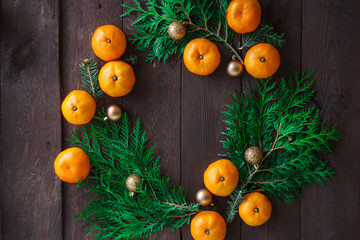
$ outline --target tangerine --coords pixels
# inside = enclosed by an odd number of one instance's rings
[[[75,147],[73,148],[69,148],[61,152],[57,157],[54,163],[54,169],[56,174],[62,181],[70,183],[76,183],[85,179],[88,175],[90,171],[90,162],[89,158],[85,152],[79,148]]]
[[[246,69],[249,74],[256,78],[263,78],[261,79],[267,78],[274,74],[280,66],[280,55],[277,49],[272,45],[268,43],[261,43],[254,46],[249,49],[245,56],[244,63]]]
[[[203,175],[205,185],[208,190],[215,195],[222,196],[228,196],[234,191],[238,184],[239,178],[239,173],[237,168],[230,160],[224,159],[220,159],[215,162],[210,164],[204,173],[204,177]]]
[[[110,61],[103,66],[100,71],[98,76],[100,87],[104,92],[110,96],[115,97],[120,97],[125,95],[129,93],[132,89],[135,83],[135,75],[133,69],[130,65],[125,62],[121,61]]]
[[[239,214],[241,218],[247,225],[252,226],[258,226],[263,224],[269,219],[271,215],[272,207],[271,203],[267,197],[264,194],[256,192],[254,192],[246,195],[244,199],[241,202],[239,206]]]
[[[196,240],[221,240],[225,238],[226,232],[226,225],[223,217],[218,213],[214,211],[203,211],[199,213],[192,219],[190,228],[192,237]]]
[[[232,0],[228,6],[226,16],[229,27],[236,32],[241,34],[251,32],[257,28],[260,23],[261,19],[261,8],[259,2],[256,0]]]
[[[92,47],[94,52],[96,56],[105,61],[115,60],[121,57],[125,51],[126,47],[126,37],[121,29],[113,25],[104,25],[97,28],[94,33],[92,39]]]
[[[88,92],[80,90],[74,90],[69,93],[62,103],[61,107],[62,113],[66,120],[70,123],[76,125],[81,125],[86,124],[91,121],[91,120],[95,114],[96,110],[96,103],[94,99]]]
[[[214,72],[219,65],[221,56],[217,46],[212,42],[206,39],[202,38],[198,38],[189,42],[185,47],[183,55],[184,63],[187,69],[191,72],[198,75],[208,75]]]

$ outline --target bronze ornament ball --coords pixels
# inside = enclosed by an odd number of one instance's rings
[[[202,206],[206,206],[211,205],[213,198],[213,197],[210,191],[206,189],[200,189],[196,194],[196,201]]]
[[[108,119],[112,121],[118,121],[122,118],[123,114],[123,112],[120,106],[113,104],[114,105],[110,105],[107,109],[106,111],[107,117]]]
[[[170,37],[171,38],[175,40],[179,40],[183,38],[185,36],[186,32],[186,28],[184,24],[179,21],[175,21],[171,23],[168,28],[168,34]]]
[[[140,186],[142,180],[141,176],[140,176],[136,174],[131,174],[133,175],[128,176],[126,180],[126,187],[130,192],[135,193],[137,190],[137,186]]]
[[[260,163],[260,162],[263,158],[263,154],[260,148],[255,146],[253,146],[246,149],[245,152],[244,157],[245,155],[245,160],[250,164],[254,165]]]
[[[239,77],[243,72],[244,67],[243,66],[239,61],[233,60],[229,62],[227,66],[227,72],[229,76],[234,77]]]

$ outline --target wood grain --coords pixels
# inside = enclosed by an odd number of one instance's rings
[[[336,173],[335,178],[325,187],[313,185],[303,189],[304,196],[301,202],[301,239],[358,239],[360,235],[360,193],[359,189],[360,181],[359,173],[360,165],[358,160],[360,145],[358,140],[360,131],[359,121],[360,117],[360,108],[357,94],[360,90],[360,84],[358,77],[360,58],[360,30],[359,26],[360,20],[360,1],[318,1],[303,1],[302,56],[302,64],[304,69],[317,69],[315,74],[317,93],[315,103],[320,107],[322,119],[327,119],[327,127],[337,123],[339,128],[342,132],[342,140],[336,144],[335,151],[321,156],[325,160],[329,160]]]
[[[274,78],[280,80],[281,77],[286,77],[301,69],[301,20],[301,1],[289,1],[285,0],[269,1],[264,1],[260,1],[262,9],[262,17],[268,22],[275,26],[277,31],[285,34],[286,43],[284,47],[279,50],[281,57],[281,64]],[[241,239],[300,239],[300,199],[291,204],[288,204],[283,201],[279,202],[274,199],[270,198],[273,208],[270,220],[263,225],[258,227],[249,227],[243,221],[241,228]],[[245,73],[242,80],[243,88],[247,90],[246,82],[249,81],[253,87],[257,80]]]
[[[1,179],[2,189],[2,238],[7,239],[62,239],[62,205],[61,182],[55,175],[53,168],[53,161],[61,149],[60,94],[59,54],[59,5],[57,1],[49,1],[35,2],[2,0],[1,5],[1,135],[2,143],[1,147],[2,173]]]
[[[184,64],[182,66],[182,102],[181,113],[182,117],[181,158],[181,180],[188,193],[187,198],[189,202],[196,202],[195,195],[198,190],[205,187],[203,180],[203,174],[209,164],[219,159],[218,154],[224,152],[219,141],[224,137],[219,133],[225,130],[222,113],[225,109],[224,105],[232,103],[230,96],[234,89],[240,90],[240,78],[232,78],[227,75],[226,70],[226,65],[231,59],[231,52],[222,45],[218,44],[221,55],[221,62],[217,69],[213,74],[206,76],[199,76],[192,73],[187,70]],[[239,222],[237,219],[233,224],[228,225],[227,234],[227,239],[236,239],[239,235]],[[209,209],[217,211],[224,216],[226,205],[226,199],[221,197],[215,197],[216,206]],[[192,239],[190,233],[190,229],[189,225],[185,225],[182,230],[183,239]]]

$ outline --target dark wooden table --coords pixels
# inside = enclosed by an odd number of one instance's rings
[[[79,89],[78,65],[81,58],[94,57],[90,42],[92,34],[99,25],[113,24],[123,29],[127,37],[131,36],[134,15],[121,19],[122,3],[132,4],[132,0],[60,1],[1,0],[1,225],[3,239],[51,239],[94,239],[94,234],[85,234],[86,224],[73,219],[86,205],[90,198],[83,189],[79,189],[74,185],[63,183],[54,175],[53,162],[58,152],[70,146],[64,140],[75,127],[67,123],[61,116],[60,107],[61,101],[71,90]],[[238,217],[228,228],[226,239],[274,239],[278,240],[299,239],[360,239],[360,140],[360,109],[358,96],[360,91],[360,0],[261,0],[263,16],[274,24],[280,32],[286,32],[287,45],[280,50],[282,62],[276,77],[287,76],[296,70],[317,68],[315,76],[318,91],[313,103],[320,107],[322,117],[327,119],[329,126],[337,123],[343,137],[331,153],[324,156],[336,170],[336,177],[326,187],[314,185],[302,189],[303,197],[292,204],[272,200],[273,210],[271,219],[261,227],[247,227]],[[224,69],[232,54],[221,45],[222,61],[215,73],[206,77],[197,76],[189,72],[175,55],[164,64],[156,62],[152,64],[144,62],[146,54],[135,50],[135,46],[129,44],[125,55],[134,54],[139,55],[139,62],[135,67],[137,81],[132,93],[122,98],[103,97],[98,104],[98,109],[117,102],[134,118],[141,117],[152,145],[157,145],[157,154],[162,156],[161,165],[163,173],[168,173],[173,183],[178,184],[183,183],[188,193],[188,202],[195,202],[195,192],[203,186],[202,175],[208,164],[218,159],[217,154],[224,152],[219,141],[223,138],[220,133],[224,128],[222,112],[226,103],[231,103],[229,95],[234,90],[245,89],[246,81],[256,81],[247,74],[240,79],[228,77]],[[189,226],[185,226],[180,230],[154,234],[150,239],[191,239]],[[215,209],[224,214],[225,199],[219,199]],[[104,62],[95,58],[103,66]]]

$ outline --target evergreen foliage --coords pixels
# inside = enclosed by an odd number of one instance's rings
[[[284,38],[284,33],[279,33],[275,31],[273,26],[271,24],[267,23],[264,21],[262,21],[256,30],[252,32],[244,34],[242,42],[239,42],[238,47],[239,51],[245,48],[249,48],[259,43],[269,43],[275,46],[276,47],[283,47],[286,41]]]
[[[134,65],[137,63],[138,59],[139,58],[135,55],[129,55],[129,56],[123,59],[123,61],[129,64]]]
[[[222,141],[226,153],[218,155],[231,160],[238,167],[240,176],[239,185],[230,196],[226,213],[226,223],[230,223],[238,213],[238,206],[247,193],[256,191],[265,193],[279,200],[283,199],[287,202],[293,202],[299,194],[302,186],[314,183],[325,184],[334,174],[333,170],[327,166],[327,161],[319,158],[318,153],[330,151],[334,141],[338,140],[340,136],[335,127],[328,129],[320,119],[319,111],[308,105],[315,92],[314,88],[313,71],[309,73],[304,72],[300,75],[296,73],[294,78],[284,79],[277,83],[270,79],[258,81],[255,88],[249,87],[248,93],[232,94],[235,105],[227,105],[228,110],[224,112],[226,128],[226,140]],[[79,187],[85,187],[91,192],[95,193],[95,197],[77,218],[86,220],[91,226],[87,231],[97,231],[96,239],[129,239],[147,237],[153,232],[160,231],[167,227],[175,229],[189,222],[191,216],[199,213],[199,204],[186,204],[185,194],[181,186],[177,188],[169,183],[169,178],[160,176],[159,158],[154,157],[154,148],[148,147],[148,141],[138,119],[133,127],[126,113],[121,122],[112,122],[104,120],[105,110],[96,118],[99,123],[89,125],[88,129],[84,127],[80,137],[76,130],[72,133],[75,138],[67,140],[83,148],[91,160],[91,176],[79,183]],[[257,165],[251,166],[245,161],[244,152],[249,146],[258,146],[264,153],[264,159]],[[125,185],[126,178],[132,174],[138,174],[143,178],[135,196],[131,196]]]
[[[232,40],[235,32],[229,28],[226,17],[226,11],[230,0],[167,0],[161,1],[153,0],[149,0],[143,5],[140,0],[134,0],[135,7],[130,6],[123,4],[122,6],[127,10],[121,17],[126,16],[134,12],[140,12],[139,17],[133,22],[132,26],[136,28],[139,33],[134,33],[130,41],[137,44],[137,49],[148,53],[146,60],[150,62],[156,59],[165,61],[170,56],[174,54],[182,54],[187,43],[196,38],[205,38],[209,40],[223,42],[226,46],[242,64],[243,60],[232,44]],[[278,34],[270,24],[262,22],[254,32],[244,34],[243,41],[238,45],[238,49],[241,50],[246,47],[250,47],[262,42],[270,43],[277,47],[281,47],[285,44],[284,34]],[[174,40],[169,37],[167,31],[170,24],[175,21],[179,21],[186,25],[186,35],[180,40]]]
[[[240,176],[239,185],[230,196],[226,213],[226,223],[231,223],[238,212],[238,206],[247,193],[257,191],[292,203],[301,192],[302,186],[314,183],[324,184],[334,175],[334,171],[327,165],[327,161],[319,158],[318,153],[331,151],[332,143],[341,137],[335,126],[329,130],[320,119],[319,112],[315,107],[308,106],[315,93],[314,87],[313,72],[297,74],[287,80],[283,78],[277,83],[271,79],[259,80],[254,88],[249,85],[249,91],[231,96],[235,103],[227,106],[228,110],[224,112],[225,117],[226,131],[222,133],[227,137],[222,143],[226,152],[220,156],[231,160],[238,167]],[[199,212],[199,204],[187,204],[182,186],[177,188],[170,183],[169,178],[160,176],[159,158],[154,157],[154,148],[148,146],[148,141],[138,119],[133,127],[126,113],[120,122],[112,122],[104,120],[105,110],[96,118],[98,123],[89,125],[88,129],[84,127],[81,136],[76,131],[72,133],[75,137],[68,140],[84,149],[91,161],[91,176],[78,184],[96,195],[77,218],[86,220],[91,226],[87,231],[97,231],[96,239],[128,239],[148,237],[151,233],[160,231],[167,227],[175,229],[189,222],[191,216]],[[123,5],[126,10],[122,17],[135,12],[141,13],[132,25],[138,30],[129,41],[137,44],[137,49],[148,52],[147,61],[161,60],[165,61],[173,54],[181,54],[187,43],[193,39],[202,37],[210,40],[223,42],[240,62],[244,61],[231,44],[234,33],[228,26],[226,18],[227,0],[148,0],[144,3],[134,0],[134,7]],[[284,34],[278,34],[270,24],[262,22],[254,32],[245,34],[238,46],[239,51],[262,42],[270,43],[277,47],[282,47],[285,43]],[[79,69],[85,90],[98,100],[103,94],[99,86],[98,77],[99,70],[96,62],[91,59],[81,61]],[[251,166],[245,161],[244,152],[249,146],[258,146],[264,153],[264,157],[258,165]],[[167,33],[168,26],[175,21],[179,21],[186,25],[186,36],[180,40],[172,40]],[[132,174],[138,174],[143,178],[135,196],[131,196],[125,185],[126,178]],[[137,57],[132,55],[123,60],[132,64],[136,63]]]
[[[335,128],[327,129],[324,122],[320,120],[319,111],[308,105],[315,92],[313,87],[312,72],[308,73],[304,72],[300,75],[296,73],[294,78],[290,77],[287,82],[283,77],[280,84],[274,83],[269,79],[258,82],[256,87],[257,91],[249,86],[249,93],[244,92],[238,96],[235,92],[232,96],[235,104],[227,106],[229,111],[224,111],[226,128],[226,132],[222,133],[227,137],[222,143],[227,152],[219,155],[230,159],[238,167],[240,177],[239,186],[231,195],[228,205],[226,222],[231,222],[237,213],[237,208],[242,199],[247,193],[255,191],[263,192],[279,200],[284,199],[287,203],[295,200],[297,195],[301,195],[300,188],[305,185],[315,183],[324,184],[334,175],[334,171],[327,165],[327,160],[320,160],[318,152],[329,152],[334,141],[339,140],[339,133]],[[258,146],[265,154],[264,158],[258,166],[251,166],[245,161],[244,152],[249,146]]]
[[[88,92],[91,96],[92,95],[95,100],[97,100],[101,98],[103,94],[103,92],[100,88],[99,82],[98,79],[99,70],[97,62],[96,62],[92,59],[83,59],[79,65],[79,71],[84,90]]]
[[[149,0],[143,5],[140,0],[134,0],[135,8],[124,4],[122,6],[127,10],[121,17],[128,15],[133,12],[140,12],[139,17],[131,24],[137,29],[138,33],[134,33],[130,41],[137,44],[137,49],[148,52],[147,61],[151,62],[156,59],[165,61],[170,56],[177,53],[182,54],[187,43],[193,39],[198,38],[206,38],[210,40],[223,42],[239,57],[231,43],[233,32],[228,26],[226,18],[226,11],[228,4],[228,0],[167,0],[163,1]],[[180,40],[174,40],[169,37],[167,31],[169,25],[175,21],[180,21],[186,25],[187,34]]]
[[[169,181],[169,177],[160,177],[159,157],[154,157],[154,148],[148,146],[148,142],[139,118],[133,127],[125,112],[121,123],[105,121],[105,110],[96,118],[100,123],[90,125],[88,131],[84,126],[81,137],[76,130],[72,133],[74,138],[69,141],[80,146],[89,156],[91,163],[91,175],[82,182],[79,182],[79,187],[85,187],[96,195],[94,199],[90,201],[87,207],[77,218],[86,220],[91,226],[87,231],[97,231],[96,239],[129,239],[147,237],[153,232],[160,231],[167,227],[175,229],[190,221],[190,216],[198,212],[199,204],[186,204],[184,192],[182,186],[175,188]],[[137,174],[142,177],[142,181],[135,196],[131,196],[125,185],[126,178],[132,174]]]

